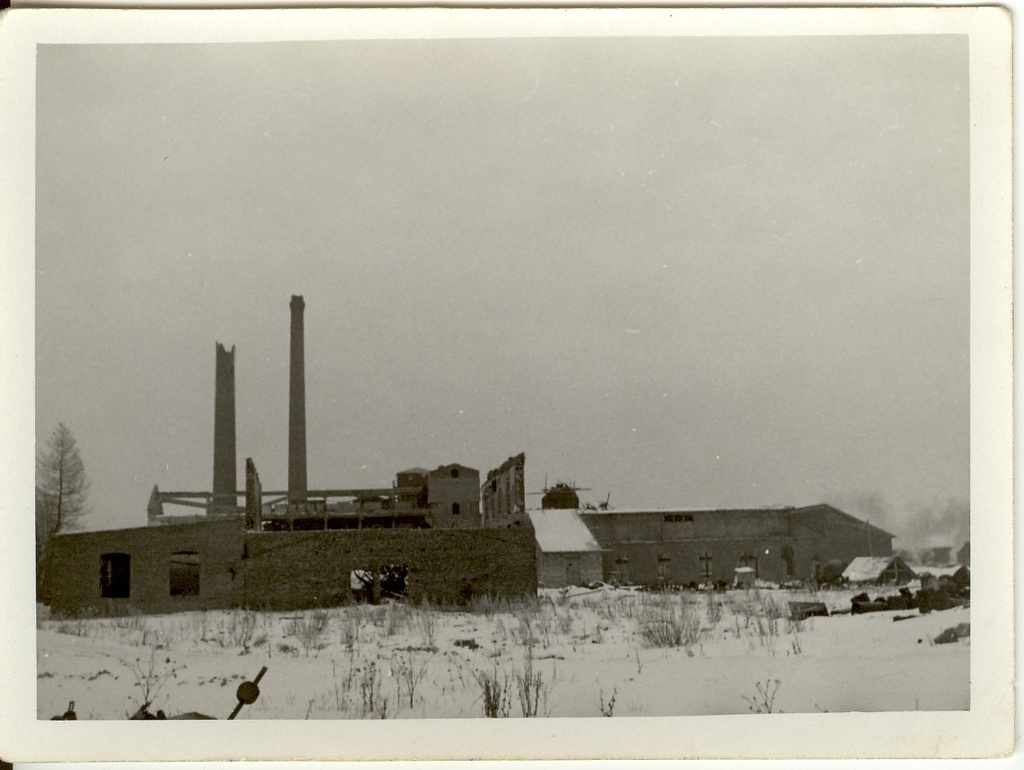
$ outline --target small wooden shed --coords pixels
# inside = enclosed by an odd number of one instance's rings
[[[843,572],[843,578],[847,583],[854,584],[903,585],[914,579],[916,574],[903,560],[896,556],[883,556],[879,557],[857,557],[849,564]]]
[[[577,585],[587,585],[601,581],[603,576],[603,557],[602,550],[576,511],[569,509],[547,509],[530,511],[529,516],[534,529],[537,548],[537,567],[538,583],[540,587],[553,588]]]

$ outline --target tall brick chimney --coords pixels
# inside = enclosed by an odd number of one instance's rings
[[[213,488],[212,509],[233,510],[237,507],[236,489],[236,434],[235,411],[235,346],[228,351],[219,341],[216,346],[215,401],[214,428],[213,475]]]
[[[302,296],[293,295],[290,302],[291,316],[290,383],[289,402],[289,455],[288,478],[288,499],[290,503],[305,502],[307,497],[306,440],[304,366],[304,301]]]

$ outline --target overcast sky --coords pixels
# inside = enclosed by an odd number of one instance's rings
[[[208,490],[212,485],[215,342],[236,346],[239,488],[247,455],[254,458],[266,488],[287,486],[289,298],[305,296],[309,486],[389,486],[400,468],[458,462],[485,471],[525,451],[528,492],[561,478],[592,489],[582,499],[620,506],[758,506],[832,502],[904,535],[913,511],[966,506],[969,494],[969,190],[967,38],[893,37],[440,40],[218,45],[42,46],[38,54],[37,237],[37,435],[42,441],[61,420],[75,433],[92,483],[90,528],[143,525],[150,488]]]

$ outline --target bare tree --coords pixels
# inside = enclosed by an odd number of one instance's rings
[[[61,422],[54,430],[44,446],[38,450],[36,460],[36,480],[35,501],[36,507],[37,597],[46,602],[46,576],[50,559],[49,541],[56,535],[66,531],[87,512],[86,500],[89,483],[73,433]]]

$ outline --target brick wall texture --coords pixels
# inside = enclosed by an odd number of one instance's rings
[[[351,573],[356,570],[379,570],[386,565],[402,565],[408,568],[407,588],[409,601],[418,602],[425,598],[436,604],[457,604],[479,595],[511,596],[534,595],[537,583],[534,536],[532,527],[503,530],[424,529],[366,530],[248,534],[246,540],[245,603],[253,608],[288,609],[339,604],[351,599]]]
[[[123,614],[134,611],[152,613],[248,606],[255,608],[285,610],[344,603],[353,599],[350,574],[354,570],[377,570],[389,564],[408,567],[408,599],[417,602],[424,598],[439,603],[462,603],[477,595],[516,596],[534,594],[537,582],[534,534],[531,526],[500,530],[442,530],[380,529],[336,531],[246,533],[240,521],[220,521],[62,535],[54,539],[50,585],[51,609],[57,614]],[[172,596],[170,592],[170,555],[184,550],[199,554],[199,595]],[[128,598],[103,598],[101,588],[102,557],[108,554],[127,554],[130,559],[130,589]]]

